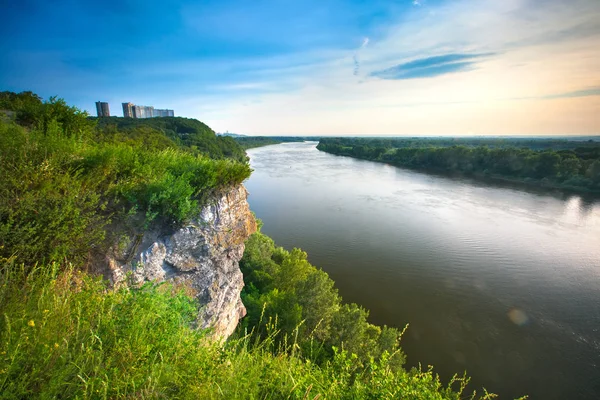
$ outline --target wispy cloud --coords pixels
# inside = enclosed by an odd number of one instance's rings
[[[354,67],[354,75],[357,76],[360,74],[360,50],[361,50],[367,47],[370,41],[369,37],[365,37],[360,47],[353,57]]]
[[[383,79],[391,79],[396,80],[422,78],[429,78],[451,73],[471,70],[480,58],[494,55],[491,53],[483,54],[448,54],[417,59],[412,61],[403,63],[387,69],[372,72],[371,76],[377,77]]]
[[[585,97],[600,96],[600,86],[595,87],[591,87],[572,91],[557,93],[534,96],[515,97],[506,100],[544,100],[567,99],[572,99]]]
[[[583,97],[596,96],[600,96],[600,86],[591,88],[574,91],[545,96],[542,97],[542,99],[553,99],[574,98]]]

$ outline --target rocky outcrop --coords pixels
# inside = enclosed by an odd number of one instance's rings
[[[162,282],[170,281],[179,286],[183,285],[187,291],[197,297],[201,306],[198,316],[198,327],[203,328],[212,328],[215,335],[222,338],[227,337],[233,332],[239,320],[246,312],[240,298],[240,293],[243,286],[243,278],[238,263],[244,253],[244,242],[256,229],[256,221],[249,209],[246,189],[241,185],[212,198],[202,209],[198,218],[173,232],[146,232],[133,238],[125,238],[125,243],[111,249],[104,275],[114,284],[125,282],[128,277],[135,286],[148,281]]]

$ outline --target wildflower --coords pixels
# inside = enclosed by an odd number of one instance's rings
[[[31,320],[28,322],[28,326],[32,327],[36,327],[35,326],[34,320]]]
[[[47,309],[46,309],[42,312],[47,313],[50,311]]]
[[[58,343],[54,343],[54,347],[57,348],[59,347],[59,344]]]

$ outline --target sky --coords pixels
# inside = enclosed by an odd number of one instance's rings
[[[21,0],[2,3],[0,17],[0,90],[33,91],[45,98],[57,95],[95,116],[95,101],[108,101],[113,115],[122,116],[121,102],[173,109],[176,115],[200,119],[218,132],[264,135],[577,135],[600,134],[600,0],[204,0],[198,1],[116,0],[92,1],[70,0]]]

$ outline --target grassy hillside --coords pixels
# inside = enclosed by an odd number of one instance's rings
[[[224,346],[207,340],[204,332],[191,328],[195,312],[194,302],[170,285],[148,285],[136,290],[108,290],[101,281],[56,264],[35,268],[26,272],[9,261],[3,260],[0,270],[0,312],[3,316],[0,322],[0,399],[42,398],[127,399],[371,399],[394,398],[417,399],[458,399],[463,380],[454,381],[455,391],[443,386],[431,371],[407,371],[394,369],[387,354],[376,361],[361,364],[351,352],[337,349],[329,362],[318,364],[298,354],[293,337],[287,342],[277,342],[269,335],[259,338],[252,334],[228,341]]]
[[[142,119],[112,117],[92,118],[97,121],[97,131],[104,136],[121,136],[117,133],[125,134],[129,138],[135,138],[140,135],[152,135],[157,141],[166,137],[178,145],[185,147],[190,151],[195,151],[214,158],[230,158],[242,162],[246,160],[245,152],[232,137],[222,136],[217,136],[213,130],[198,120],[180,117],[161,117]]]
[[[247,285],[242,296],[249,312],[235,336],[222,345],[208,340],[206,332],[193,328],[198,304],[178,286],[149,283],[140,288],[109,288],[104,281],[83,272],[91,257],[98,256],[123,233],[118,230],[131,225],[149,228],[156,223],[178,225],[192,217],[210,194],[241,182],[251,174],[247,162],[223,157],[225,152],[208,157],[194,145],[142,125],[126,128],[109,125],[100,128],[84,113],[56,98],[44,102],[32,93],[0,93],[0,107],[15,112],[0,125],[0,399],[47,398],[117,399],[148,398],[361,399],[365,398],[460,399],[466,380],[460,378],[443,386],[432,371],[404,370],[398,330],[368,324],[367,311],[354,304],[343,304],[328,275],[309,264],[302,250],[284,251],[259,232],[249,240],[241,265]]]
[[[17,258],[28,263],[70,260],[85,261],[91,248],[99,251],[121,233],[106,230],[112,219],[124,225],[177,224],[192,217],[198,210],[198,206],[212,193],[241,182],[251,174],[245,156],[243,162],[228,158],[221,158],[221,153],[212,157],[206,156],[195,147],[179,143],[161,133],[143,125],[139,128],[122,131],[98,128],[94,120],[88,119],[86,114],[54,98],[44,103],[36,96],[28,93],[17,95],[4,92],[0,94],[0,106],[16,112],[16,122],[0,122],[0,256]],[[233,142],[232,152],[239,150],[239,146]]]

